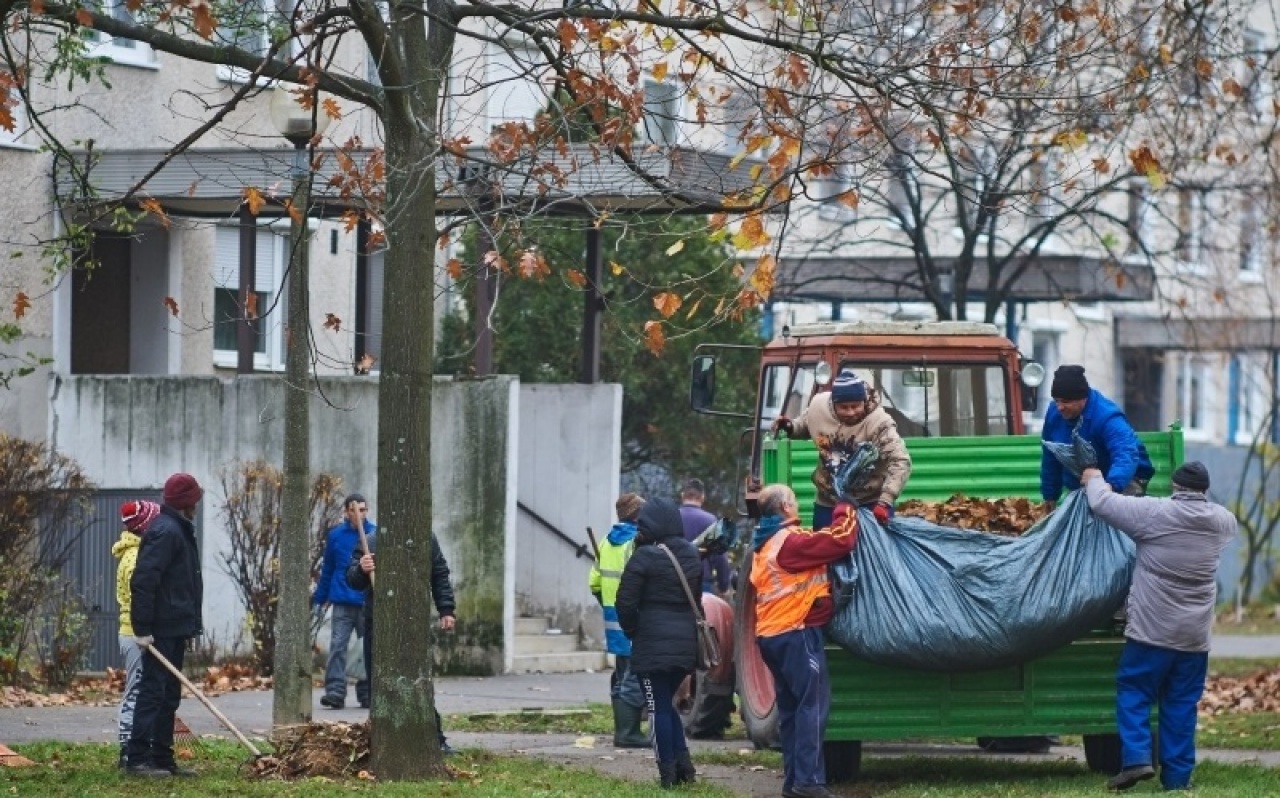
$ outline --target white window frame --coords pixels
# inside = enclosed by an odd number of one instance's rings
[[[155,53],[149,44],[131,39],[113,37],[103,32],[85,29],[86,39],[93,43],[87,54],[95,58],[106,58],[118,65],[158,70],[159,66]],[[128,10],[125,0],[95,0],[99,13],[105,14],[123,22],[136,23],[136,17]]]
[[[1262,228],[1262,216],[1257,199],[1246,192],[1241,198],[1240,227],[1240,265],[1239,278],[1242,282],[1253,283],[1262,282],[1262,272],[1264,239]]]
[[[1259,60],[1265,57],[1263,52],[1266,45],[1266,36],[1260,30],[1246,29],[1242,36],[1243,55],[1239,80],[1244,92],[1249,109],[1256,114],[1264,114],[1269,106],[1270,93],[1265,71],[1260,68]],[[1247,60],[1252,57],[1255,63],[1251,66]]]
[[[1235,394],[1231,400],[1237,410],[1237,422],[1234,439],[1227,443],[1241,446],[1250,446],[1267,419],[1267,408],[1270,402],[1268,394],[1270,370],[1267,363],[1268,357],[1266,353],[1242,352],[1231,356],[1237,363],[1238,380]]]
[[[679,87],[671,83],[651,80],[644,80],[643,117],[638,125],[637,138],[641,141],[661,147],[670,147],[677,143],[680,132],[680,124],[682,99]]]
[[[1182,352],[1176,356],[1177,368],[1175,379],[1175,400],[1176,418],[1181,421],[1186,440],[1207,441],[1213,437],[1213,420],[1209,410],[1210,382],[1212,375],[1211,365],[1202,353]]]
[[[215,31],[214,42],[223,45],[240,45],[243,49],[265,56],[271,45],[269,33],[270,22],[278,20],[287,20],[291,17],[295,4],[294,0],[242,0],[237,6],[245,8],[254,3],[261,12],[269,23],[257,32],[258,41],[251,47],[241,45],[234,37],[228,38],[223,36],[223,29],[220,25]],[[223,82],[240,84],[248,82],[252,72],[243,68],[219,64],[217,68],[217,78]],[[271,86],[275,84],[275,79],[259,78],[257,84]],[[295,40],[290,45],[296,55],[300,43]]]
[[[1178,190],[1178,206],[1175,230],[1175,256],[1181,271],[1187,273],[1198,274],[1204,272],[1204,223],[1207,215],[1205,211],[1205,193],[1197,187],[1186,187]]]
[[[259,293],[267,293],[267,306],[259,306],[259,323],[265,326],[265,352],[254,352],[254,368],[258,371],[284,371],[285,357],[283,334],[286,311],[285,279],[288,239],[287,231],[283,235],[268,225],[260,225],[257,229],[256,287]],[[219,225],[215,232],[213,275],[213,290],[222,288],[237,290],[239,281],[239,225]],[[234,349],[217,349],[216,338],[212,352],[213,366],[221,368],[236,368],[238,364],[238,352]]]

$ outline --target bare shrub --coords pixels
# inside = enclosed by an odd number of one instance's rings
[[[0,682],[12,684],[29,675],[24,657],[39,631],[47,631],[42,616],[70,588],[60,574],[85,528],[90,512],[89,499],[96,488],[74,460],[53,452],[44,444],[0,434]],[[42,669],[43,674],[61,678],[61,668]]]
[[[219,477],[225,499],[220,511],[230,538],[230,551],[221,556],[223,570],[232,578],[246,613],[246,620],[254,646],[254,658],[262,675],[270,675],[273,668],[279,582],[279,549],[282,518],[283,472],[264,460],[234,462],[222,470]],[[312,582],[318,577],[327,530],[341,519],[340,477],[322,473],[314,479],[310,493],[311,563]]]

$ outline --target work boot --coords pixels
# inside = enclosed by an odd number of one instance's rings
[[[676,773],[676,763],[673,761],[658,761],[658,767],[660,778],[660,786],[664,789],[671,789],[679,784]]]
[[[1124,768],[1107,782],[1108,789],[1115,791],[1127,790],[1135,786],[1138,782],[1152,778],[1156,773],[1150,764],[1141,764]]]
[[[784,794],[788,798],[835,798],[834,794],[829,791],[825,785],[813,784],[791,788],[790,792]]]
[[[696,769],[691,760],[690,752],[687,750],[681,752],[677,752],[675,765],[676,784],[691,784],[695,783]]]
[[[647,748],[651,746],[648,737],[641,730],[641,710],[628,704],[620,699],[613,699],[612,706],[614,721],[614,746],[618,748]]]

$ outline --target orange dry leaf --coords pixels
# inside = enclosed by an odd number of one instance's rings
[[[586,276],[581,272],[575,269],[568,269],[566,273],[566,279],[577,288],[585,288],[588,283]]]
[[[157,217],[162,226],[167,229],[170,225],[170,221],[161,204],[154,198],[146,198],[140,202],[140,207],[145,211]]]
[[[450,277],[455,280],[461,279],[463,271],[463,265],[461,260],[457,258],[450,258],[446,264],[446,270]]]
[[[87,9],[81,8],[76,10],[75,14],[77,23],[84,27],[91,27],[93,23],[93,18],[91,13]]]
[[[19,291],[15,296],[13,303],[13,311],[16,319],[22,319],[26,311],[32,306],[28,296],[23,292]]]
[[[682,299],[677,295],[671,292],[663,292],[654,296],[653,303],[656,308],[663,318],[670,318],[680,308],[683,303]]]
[[[331,120],[337,120],[343,118],[341,107],[335,98],[327,97],[322,102],[322,106],[325,113]]]
[[[175,317],[179,315],[179,308],[177,302],[170,296],[166,296],[163,301],[164,304],[171,314]]]
[[[775,282],[776,258],[771,254],[765,254],[760,257],[749,279],[750,287],[762,297],[770,296]]]
[[[644,324],[645,342],[646,346],[652,354],[657,355],[661,354],[665,346],[665,335],[660,321],[649,321]]]
[[[286,199],[284,205],[286,211],[292,221],[296,224],[303,225],[303,212],[293,203],[292,199]]]
[[[218,20],[213,16],[211,7],[206,1],[193,6],[192,12],[194,28],[199,36],[204,39],[210,39],[217,28]]]
[[[256,188],[251,186],[244,189],[243,195],[251,213],[256,216],[265,204],[265,199],[260,191]]]
[[[249,291],[245,303],[245,310],[246,318],[255,320],[258,316],[258,294],[254,291]]]
[[[336,332],[341,330],[341,319],[333,313],[326,313],[323,325],[324,329],[330,329]]]
[[[733,236],[733,243],[738,249],[748,250],[761,246],[771,240],[764,228],[763,220],[759,213],[750,215],[744,219],[737,234]]]

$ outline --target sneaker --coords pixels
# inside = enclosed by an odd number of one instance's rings
[[[157,767],[150,764],[140,764],[136,765],[128,765],[125,769],[126,774],[137,777],[161,779],[164,778],[169,778],[173,775],[169,770]]]
[[[1110,790],[1117,791],[1128,790],[1141,781],[1151,779],[1156,773],[1150,764],[1143,764],[1126,767],[1108,781],[1106,785]]]
[[[331,709],[340,710],[345,707],[345,699],[341,698],[324,695],[319,702],[322,706]]]

